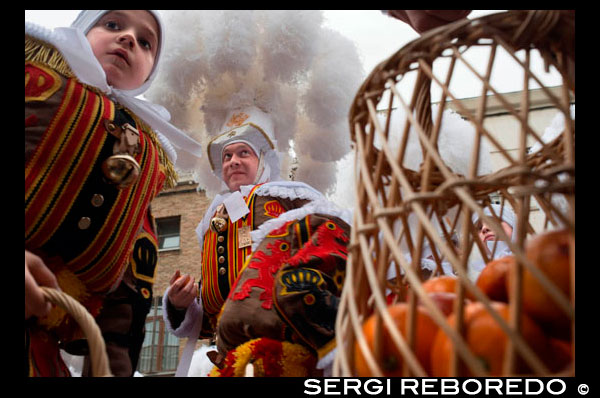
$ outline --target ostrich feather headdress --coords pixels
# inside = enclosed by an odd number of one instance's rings
[[[291,178],[308,183],[323,192],[331,191],[335,186],[336,162],[350,151],[350,138],[347,117],[352,100],[364,76],[363,68],[354,44],[339,33],[324,26],[324,18],[321,11],[311,10],[240,10],[178,11],[170,10],[162,13],[168,34],[161,73],[146,96],[165,107],[171,112],[174,123],[192,132],[194,137],[206,147],[215,137],[225,132],[223,128],[230,113],[254,107],[268,115],[273,127],[273,140],[280,159],[280,173],[283,179]],[[223,183],[211,173],[210,156],[205,156],[196,171],[196,177],[209,194],[218,193]]]

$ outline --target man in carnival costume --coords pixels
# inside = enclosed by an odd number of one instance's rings
[[[197,229],[202,249],[202,281],[200,285],[200,300],[196,301],[193,280],[180,276],[165,295],[166,319],[179,335],[187,335],[196,322],[203,321],[200,336],[212,339],[214,330],[220,356],[212,375],[240,375],[248,363],[263,358],[262,367],[257,374],[268,376],[310,375],[316,365],[317,352],[333,339],[335,316],[344,278],[349,232],[349,212],[336,207],[317,191],[304,183],[279,180],[279,162],[272,137],[272,126],[267,115],[255,107],[232,113],[227,125],[229,129],[209,143],[208,151],[214,172],[220,175],[231,191],[216,197]],[[269,356],[276,363],[269,367]]]
[[[310,174],[320,189],[328,188],[318,179],[327,175],[333,162],[350,151],[346,112],[362,77],[362,68],[351,41],[321,27],[322,17],[319,11],[286,11],[242,11],[188,12],[175,16],[173,26],[189,33],[185,42],[179,42],[174,53],[191,58],[188,66],[175,57],[164,75],[163,91],[153,93],[155,99],[200,97],[200,110],[190,100],[189,115],[202,117],[207,136],[207,158],[212,175],[198,178],[206,188],[216,176],[221,188],[196,229],[202,251],[198,272],[201,280],[176,272],[163,298],[164,318],[170,330],[180,337],[189,337],[192,349],[198,338],[216,341],[217,351],[209,355],[215,365],[210,376],[244,376],[248,364],[253,363],[253,376],[305,376],[319,374],[331,357],[335,333],[335,318],[344,280],[351,212],[336,206],[311,184],[283,179],[289,175],[288,143],[293,141],[297,164],[296,177],[303,179],[312,164],[318,164]],[[185,351],[177,375],[188,375]],[[163,104],[174,109],[176,104]]]
[[[81,12],[71,27],[58,28],[51,31],[27,22],[25,26],[25,253],[26,284],[25,301],[26,319],[25,336],[26,374],[30,376],[67,376],[71,373],[62,360],[59,348],[80,354],[86,354],[87,345],[76,322],[61,309],[44,305],[40,285],[57,287],[77,300],[95,317],[104,334],[112,374],[120,376],[132,376],[144,336],[143,327],[150,304],[157,260],[157,239],[149,202],[163,189],[176,183],[175,165],[182,169],[194,169],[202,148],[184,133],[169,123],[169,114],[163,107],[135,97],[146,91],[156,76],[165,38],[161,16],[154,10],[87,10]]]

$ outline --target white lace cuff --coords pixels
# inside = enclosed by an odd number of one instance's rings
[[[168,287],[163,296],[163,318],[168,330],[176,336],[180,338],[190,337],[196,322],[202,322],[203,312],[203,308],[201,300],[193,300],[186,310],[185,317],[179,326],[174,329],[168,315],[168,293],[169,289]]]

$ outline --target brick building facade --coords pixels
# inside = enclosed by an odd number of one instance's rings
[[[197,191],[197,183],[189,180],[180,182],[175,188],[163,192],[156,197],[152,203],[152,212],[157,223],[159,236],[161,232],[161,224],[163,220],[174,219],[179,219],[179,230],[180,236],[178,248],[164,248],[160,249],[158,266],[154,288],[154,295],[162,296],[169,283],[171,277],[178,268],[182,274],[189,273],[198,279],[200,268],[200,250],[195,231],[211,201],[202,191]]]

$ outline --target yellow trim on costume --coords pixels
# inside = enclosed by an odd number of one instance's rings
[[[246,199],[246,205],[249,206],[251,201],[253,198],[255,192],[262,184],[257,184],[259,185],[255,185],[250,191]]]
[[[73,129],[67,129],[58,123],[65,117],[69,117],[65,124],[69,126],[75,126],[81,121],[78,112],[66,113],[68,108],[72,106],[75,110],[80,111],[85,108],[90,99],[85,90],[80,93],[76,92],[77,84],[76,80],[69,80],[66,85],[64,97],[60,106],[47,129],[47,132],[39,146],[47,149],[43,151],[37,150],[25,170],[26,176],[31,173],[33,168],[45,161],[44,168],[55,167],[55,159],[64,156],[65,150],[64,146],[74,133]],[[37,239],[37,232],[39,228],[34,229],[49,207],[60,187],[55,185],[51,194],[44,198],[40,207],[46,211],[40,211],[30,225],[30,229],[26,231],[26,239]],[[26,208],[26,212],[33,202],[32,195],[37,196],[37,188],[45,177],[45,173],[39,173],[25,192],[26,203],[30,201]],[[66,185],[71,182],[69,167],[63,167],[52,177],[57,181],[61,181]],[[93,112],[104,114],[103,101],[96,97],[94,97]],[[82,139],[77,145],[73,152],[80,153],[85,144]],[[82,127],[86,132],[93,128],[93,121],[90,117],[86,126]],[[85,149],[96,151],[91,154],[95,160],[102,149],[100,144],[96,149]],[[89,175],[94,166],[92,163],[85,166],[85,176]],[[79,186],[73,194],[75,198],[83,186]],[[114,108],[110,102],[110,116],[114,115]],[[46,235],[48,239],[54,231]],[[43,244],[45,240],[36,244]],[[57,223],[55,229],[61,224]]]
[[[253,256],[253,253],[246,258],[246,259],[242,267],[239,272],[240,275],[246,268],[251,260]]]
[[[252,254],[250,254],[246,259],[243,265],[238,274],[239,275],[243,272],[248,265],[252,258]],[[218,323],[224,310],[225,304],[225,302],[221,307],[217,315],[216,316],[217,323]],[[231,289],[230,293],[232,291]]]
[[[202,277],[203,281],[201,289],[205,313],[217,319],[227,298],[220,289],[219,284],[219,276],[218,271],[221,266],[218,262],[218,258],[222,256],[226,257],[228,270],[227,276],[230,289],[231,291],[234,284],[247,265],[252,253],[252,248],[249,246],[242,248],[238,248],[238,232],[241,227],[252,227],[254,222],[254,201],[256,197],[255,192],[260,186],[260,184],[253,187],[244,199],[246,204],[251,211],[245,216],[233,223],[228,222],[228,227],[223,245],[226,251],[221,254],[217,254],[217,234],[209,228],[204,237],[204,241],[202,253]]]
[[[334,275],[332,279],[339,291],[340,290],[341,291],[343,287],[343,282],[345,278],[345,271],[336,268]]]
[[[288,236],[290,232],[289,231],[289,226],[293,223],[291,222],[287,222],[281,227],[285,227],[285,231],[278,235],[274,234],[269,234],[265,236],[268,238],[277,237],[281,237]],[[278,227],[277,229],[279,229]],[[276,230],[275,228],[274,230]]]
[[[137,273],[137,264],[135,260],[135,256],[131,256],[132,271],[134,276],[138,279],[154,284],[155,279],[158,266],[154,266],[154,271],[151,277],[141,274]],[[147,238],[153,245],[156,249],[156,253],[158,253],[158,248],[154,236],[146,232],[141,232],[138,236],[134,242],[134,251],[135,249],[135,242],[140,239]],[[139,251],[142,248],[138,248]],[[158,262],[158,256],[157,259]]]
[[[132,207],[131,203],[134,197],[142,192],[147,192],[153,198],[158,192],[151,192],[151,185],[155,184],[150,178],[146,178],[136,183],[141,184],[143,183],[143,187],[137,192],[133,190],[126,191],[126,190],[121,191],[118,195],[125,195],[127,206],[123,209],[119,210],[116,206],[111,209],[106,218],[107,219],[112,219],[114,214],[119,211],[129,215],[132,209],[134,211],[130,218],[133,220],[140,218],[140,213],[145,212],[145,208],[139,207]],[[129,246],[126,240],[121,241],[119,245],[115,245],[116,249],[114,249],[119,256],[130,256],[133,249],[134,237]],[[115,227],[104,222],[97,236],[93,239],[90,247],[94,247],[102,234],[106,233],[106,230]],[[88,278],[89,282],[95,282],[101,280],[111,269],[108,267],[101,272],[93,276]],[[134,224],[131,223],[127,225],[123,224],[121,231],[125,231],[124,236],[132,236]],[[140,159],[149,159],[148,151],[152,151],[152,146],[147,144],[142,146],[143,153],[140,155]],[[89,250],[85,250],[71,262],[77,261],[88,254]],[[105,261],[109,262],[109,250],[98,261],[98,263]],[[94,271],[92,267],[84,272],[78,272],[79,275],[84,276]],[[154,175],[154,168],[148,168],[148,176]],[[158,167],[154,162],[148,161],[149,167]],[[103,287],[106,288],[111,287],[108,285]]]
[[[285,210],[278,200],[271,200],[267,202],[266,202],[263,207],[265,211],[264,215],[275,218],[279,217],[281,214],[285,212]]]
[[[296,327],[293,323],[286,315],[282,308],[278,305],[276,289],[272,289],[273,291],[273,303],[275,307],[277,313],[284,321],[288,326],[292,328],[292,329],[301,340],[305,342],[305,344],[315,350],[317,349],[314,344],[303,335]],[[285,284],[283,289],[286,289]]]
[[[244,377],[246,372],[246,368],[249,364],[253,366],[254,370],[254,377],[276,376],[281,377],[305,377],[309,376],[312,369],[308,369],[305,365],[310,358],[315,356],[307,348],[299,344],[293,343],[286,341],[277,341],[273,340],[271,344],[281,344],[281,350],[280,356],[275,358],[281,370],[280,374],[267,374],[268,369],[265,369],[264,356],[269,354],[260,349],[256,350],[262,342],[270,339],[258,338],[246,342],[236,347],[228,353],[228,357],[233,355],[234,361],[230,366],[234,369],[232,376],[237,377]],[[212,377],[220,377],[224,371],[215,366],[208,375]],[[269,359],[273,361],[274,357]]]
[[[336,338],[332,338],[330,341],[317,350],[318,357],[319,361],[321,359],[329,353],[336,348],[337,345]]]
[[[298,247],[301,248],[303,247],[302,236],[299,223],[295,223],[294,226],[296,234],[297,241],[298,243]]]
[[[279,250],[283,252],[289,251],[290,247],[290,245],[286,242],[282,242],[279,246]]]
[[[310,282],[314,283],[318,287],[319,287],[326,283],[322,273],[315,269],[296,268],[292,268],[280,273],[279,278],[279,283],[281,283],[282,287],[280,294],[282,296],[290,294],[297,293],[297,291],[288,291],[285,282],[284,278],[290,280],[294,283]]]

